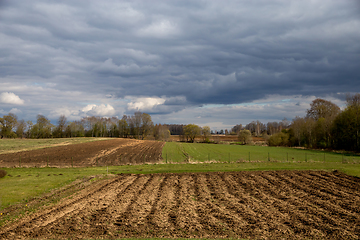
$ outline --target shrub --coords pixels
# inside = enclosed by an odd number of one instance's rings
[[[288,146],[289,144],[289,134],[283,132],[279,132],[269,137],[268,141],[268,145],[271,146]]]
[[[4,170],[0,170],[0,178],[2,178],[6,176],[7,174],[8,173]]]
[[[240,130],[238,136],[238,140],[244,144],[245,144],[249,145],[253,143],[252,141],[251,132],[248,130]]]

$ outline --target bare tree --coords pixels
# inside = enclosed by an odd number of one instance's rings
[[[141,117],[142,127],[141,125],[142,131],[142,135],[144,140],[149,134],[150,134],[154,125],[153,123],[150,115],[145,113],[142,113]]]
[[[313,101],[310,105],[310,109],[307,110],[307,116],[305,117],[312,118],[315,120],[317,120],[321,118],[332,118],[336,117],[336,115],[340,113],[340,108],[335,104],[330,101],[318,98]]]
[[[238,124],[236,125],[231,129],[231,133],[238,134],[241,129],[242,131],[242,124]]]
[[[55,131],[55,137],[60,137],[60,138],[64,137],[64,132],[66,128],[67,117],[66,119],[65,115],[61,115],[58,120],[58,125]]]
[[[167,141],[170,137],[170,132],[167,126],[166,125],[156,124],[153,128],[153,135],[155,139],[156,140],[160,140]]]
[[[202,139],[203,137],[203,142],[209,142],[209,138],[211,135],[211,130],[209,126],[205,126],[201,129]]]
[[[159,132],[159,140],[168,141],[170,137],[170,132],[167,126],[163,125],[160,125]]]
[[[142,113],[140,112],[135,112],[134,115],[129,118],[130,122],[130,126],[132,135],[136,138],[139,139],[140,137],[141,131]]]
[[[298,146],[301,146],[301,139],[303,138],[304,134],[303,129],[304,131],[305,120],[304,118],[296,117],[293,121],[291,125],[291,127],[293,130],[294,135],[295,139],[296,143],[297,141]]]
[[[128,116],[124,115],[121,120],[118,121],[119,136],[125,138],[123,137],[127,137],[129,133],[129,126],[127,122],[127,117]]]
[[[18,121],[16,130],[16,134],[19,138],[23,138],[25,132],[26,126],[26,124],[24,120],[19,120],[21,121]]]
[[[306,142],[306,147],[310,147],[310,148],[314,147],[315,143],[316,143],[315,132],[315,125],[316,123],[314,119],[312,118],[307,118],[305,119],[305,123],[303,126],[303,131],[305,136]]]

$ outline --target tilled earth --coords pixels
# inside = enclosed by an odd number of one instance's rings
[[[42,239],[75,238],[104,238],[108,239],[126,237],[191,237],[222,238],[277,239],[360,239],[360,179],[337,172],[313,171],[261,171],[255,172],[159,174],[138,175],[132,174],[123,174],[111,179],[93,184],[53,206],[45,208],[31,215],[0,229],[0,239],[38,238]]]
[[[165,142],[115,138],[115,139],[98,141],[62,146],[53,147],[21,152],[4,154],[0,154],[0,167],[56,167],[67,167],[71,166],[78,167],[94,166],[117,165],[147,163],[153,163],[159,161],[161,158],[162,148]]]

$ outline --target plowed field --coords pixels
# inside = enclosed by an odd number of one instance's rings
[[[260,239],[360,239],[360,179],[335,172],[312,171],[266,171],[260,172],[157,174],[142,175],[124,174],[109,180],[92,185],[52,207],[45,208],[36,213],[0,229],[0,239],[35,238],[107,238],[134,237],[205,237],[209,238],[224,237]]]
[[[78,167],[110,165],[121,165],[125,164],[150,163],[160,161],[162,149],[164,142],[127,139],[113,139],[109,140],[97,141],[70,145],[53,147],[21,152],[5,154],[0,154],[0,167],[44,167],[48,166],[53,167],[67,167],[71,166]]]

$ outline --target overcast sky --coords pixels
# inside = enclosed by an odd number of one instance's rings
[[[155,1],[88,1],[14,0],[0,1],[0,116],[13,112],[21,119],[35,121],[38,114],[46,115],[54,124],[60,115],[65,115],[69,121],[78,120],[85,116],[118,116],[129,115],[136,111],[149,113],[155,123],[194,123],[203,126],[208,125],[213,129],[230,128],[236,124],[246,124],[254,120],[267,121],[280,121],[285,117],[290,120],[297,116],[304,116],[311,101],[317,98],[325,98],[343,107],[345,94],[360,92],[360,3],[355,0],[316,0],[202,1]]]

